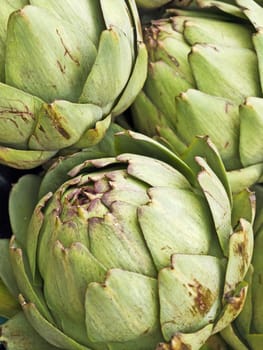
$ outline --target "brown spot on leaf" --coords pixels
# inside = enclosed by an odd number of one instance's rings
[[[66,66],[61,64],[62,63],[58,60],[57,59],[57,64],[62,74],[65,74],[66,68]]]
[[[54,127],[65,139],[70,139],[70,135],[64,128],[61,123],[61,121],[62,117],[56,112],[54,108],[53,109],[51,104],[49,105],[47,105],[47,110],[48,116],[49,116]]]
[[[69,56],[69,57],[76,65],[80,66],[80,64],[79,60],[75,57],[73,55],[67,47],[58,29],[56,29],[56,32],[59,37],[61,43],[64,49],[64,56]]]
[[[246,289],[244,288],[242,288],[239,295],[234,296],[228,293],[225,297],[226,302],[229,304],[234,311],[234,313],[239,312],[242,308],[245,301],[246,293]]]
[[[196,296],[195,296],[194,300],[195,302],[194,309],[195,313],[197,311],[202,315],[204,315],[210,310],[213,299],[211,291],[196,280],[194,280],[194,284],[189,284],[189,288],[190,286],[192,290],[194,290]]]
[[[38,128],[40,131],[44,133],[45,131],[45,130],[41,124]]]

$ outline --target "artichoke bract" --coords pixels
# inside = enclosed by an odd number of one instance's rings
[[[172,1],[170,0],[136,0],[136,4],[140,7],[146,9],[155,9],[160,7],[164,5],[166,5]]]
[[[79,149],[88,147],[100,141],[114,116],[118,115],[128,108],[140,90],[146,78],[147,64],[147,52],[143,43],[139,17],[134,0],[82,0],[75,2],[68,0],[51,1],[33,0],[29,1],[23,0],[9,1],[5,0],[1,2],[0,29],[0,162],[16,168],[32,168],[44,162],[62,149]]]
[[[9,350],[17,349],[22,338],[28,349],[117,350],[199,349],[209,337],[225,328],[241,311],[246,298],[247,284],[244,279],[250,265],[253,248],[253,233],[254,201],[252,192],[243,190],[237,202],[232,196],[224,167],[216,148],[207,137],[199,137],[194,140],[183,160],[161,144],[143,135],[129,131],[122,131],[104,142],[114,140],[114,147],[107,147],[109,155],[97,151],[93,154],[91,149],[57,160],[43,177],[35,175],[24,175],[13,187],[10,198],[9,213],[14,236],[9,240],[0,240],[0,273],[2,298],[0,302],[0,315],[10,318],[1,328],[0,341],[5,342]],[[13,295],[13,307],[7,308],[5,299],[9,300]]]
[[[262,60],[263,56],[263,8],[251,0],[238,0],[237,5],[216,1],[196,1],[195,5],[196,9],[167,9],[167,17],[144,25],[144,38],[149,55],[148,76],[142,92],[138,95],[132,108],[135,130],[157,137],[164,142],[178,154],[183,153],[195,135],[208,135],[219,150],[227,170],[234,171],[238,179],[235,186],[241,188],[262,180],[263,166],[263,100],[262,96],[263,74]]]
[[[263,342],[263,315],[262,302],[263,288],[262,281],[263,261],[262,257],[263,243],[263,186],[260,185],[255,186],[256,202],[256,214],[254,226],[255,240],[254,251],[252,261],[252,265],[247,274],[246,279],[249,284],[249,287],[246,301],[243,309],[238,318],[230,326],[223,330],[222,334],[224,337],[234,350],[261,350]]]

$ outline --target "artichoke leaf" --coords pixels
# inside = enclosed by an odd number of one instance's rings
[[[237,193],[241,191],[245,188],[249,188],[250,187],[254,184],[263,182],[263,163],[258,163],[260,164],[255,164],[247,167],[227,172],[227,177],[232,189],[233,193]]]
[[[16,10],[28,4],[28,0],[14,0],[11,2],[8,0],[3,0],[1,4],[0,28],[0,80],[2,83],[5,79],[5,49],[6,31],[8,19],[11,13]]]
[[[95,60],[97,53],[96,47],[84,33],[85,41],[79,33],[79,29],[67,22],[60,20],[49,10],[44,8],[32,6],[27,6],[22,9],[14,13],[10,16],[8,32],[6,44],[6,63],[5,67],[6,77],[6,83],[27,92],[44,100],[49,103],[57,99],[64,99],[72,102],[76,102],[81,94],[84,82]],[[43,33],[50,39],[43,41]],[[20,59],[16,60],[18,51]]]
[[[154,332],[158,327],[157,280],[135,273],[117,269],[112,269],[107,273],[107,278],[103,284],[95,283],[90,283],[87,289],[85,306],[86,308],[86,323],[87,331],[90,336],[92,341],[103,342],[128,342],[144,334]]]
[[[233,324],[230,324],[220,332],[224,339],[227,343],[229,345],[233,348],[235,349],[235,348],[239,350],[248,350],[247,346],[243,344],[243,343],[240,339],[236,333],[234,329]]]
[[[171,349],[182,349],[189,347],[193,350],[199,350],[201,347],[205,342],[211,333],[212,327],[211,323],[207,325],[194,333],[184,333],[180,332],[173,336],[171,340],[169,346],[171,343]],[[170,349],[165,343],[160,343],[156,349],[157,350],[163,350]]]
[[[36,271],[36,266],[38,242],[41,229],[44,219],[44,208],[47,203],[53,194],[48,193],[43,197],[39,201],[35,206],[31,216],[31,220],[27,224],[25,235],[25,240],[21,243],[19,242],[22,248],[26,243],[26,248],[29,250],[27,256],[30,269],[33,280],[36,281],[37,274]],[[27,182],[27,185],[30,185],[28,179],[30,182],[30,175],[21,179],[20,186]],[[21,188],[22,190],[26,189],[26,186]],[[15,197],[11,199],[14,202]],[[35,196],[37,193],[35,191]],[[39,189],[39,185],[38,187],[37,189]],[[17,236],[16,239],[17,241]]]
[[[162,6],[169,2],[169,0],[136,0],[137,5],[140,7],[147,9],[154,9]]]
[[[27,320],[23,312],[20,312],[6,323],[0,327],[1,331],[0,341],[7,345],[9,350],[24,350],[25,348],[28,350],[58,350],[58,348],[53,346],[45,341],[34,329]]]
[[[7,146],[16,148],[25,149],[28,147],[28,140],[34,129],[38,119],[38,115],[43,103],[41,99],[37,98],[16,88],[0,83],[0,136],[1,144]]]
[[[182,174],[178,171],[169,165],[162,162],[157,159],[152,159],[148,157],[139,156],[135,154],[121,154],[116,159],[122,162],[127,162],[128,164],[127,170],[128,174],[146,183],[151,187],[164,186],[173,188],[178,189],[192,190],[190,184]],[[156,176],[152,177],[153,172]]]
[[[43,104],[38,117],[38,121],[36,124],[35,129],[29,140],[29,147],[33,149],[55,150],[59,147],[66,148],[73,145],[78,142],[80,138],[83,138],[83,134],[85,134],[87,129],[93,128],[102,117],[102,110],[97,106],[90,104],[78,104],[62,100],[58,100],[50,104]],[[98,137],[95,141],[99,142]]]
[[[224,187],[216,175],[209,166],[204,159],[200,157],[196,157],[196,162],[200,165],[202,169],[198,176],[198,180],[201,187],[203,191],[209,205],[212,216],[214,221],[215,227],[222,250],[225,256],[228,256],[229,239],[232,232],[231,213],[231,204],[227,193]]]
[[[158,142],[142,134],[141,134],[128,130],[116,134],[116,148],[117,154],[124,153],[133,153],[155,158],[166,162],[182,173],[188,180],[191,184],[195,183],[194,175],[192,171],[188,165],[178,157],[171,151],[162,145]]]
[[[123,112],[127,110],[127,109],[135,99],[139,91],[141,91],[147,76],[147,51],[143,42],[137,42],[137,55],[131,75],[129,80],[122,94],[121,99],[117,102],[112,111],[112,117],[119,116]]]
[[[70,205],[69,199],[71,192],[67,198],[67,192],[68,186],[62,186],[60,190],[56,194],[55,198],[52,198],[50,202],[46,208],[44,208],[44,215],[45,217],[42,225],[38,227],[37,220],[36,218],[35,233],[33,230],[28,232],[32,235],[32,244],[31,242],[32,252],[29,256],[33,256],[31,260],[34,268],[34,255],[37,251],[33,251],[33,248],[38,248],[37,261],[39,265],[39,270],[41,275],[44,276],[48,267],[46,261],[52,260],[53,252],[53,248],[57,241],[60,241],[62,245],[68,247],[76,241],[85,245],[88,246],[87,228],[87,217],[82,214],[81,210],[78,206]],[[81,180],[77,178],[78,182],[69,181],[67,185],[77,184]],[[66,202],[69,207],[62,210],[62,207]],[[41,203],[38,209],[36,207],[36,213],[39,213],[41,209]],[[72,212],[76,216],[74,221],[72,221]],[[45,235],[41,233],[45,231]]]
[[[78,141],[74,144],[72,148],[82,149],[86,149],[93,146],[97,145],[99,142],[103,141],[107,132],[108,128],[110,128],[112,120],[112,117],[113,116],[109,115],[103,119],[96,122],[94,126],[84,132]],[[91,150],[91,155],[93,151],[94,150]]]
[[[208,136],[196,136],[192,141],[189,146],[181,156],[184,161],[192,170],[197,177],[200,170],[200,165],[197,157],[196,156],[204,158],[223,185],[228,196],[230,203],[232,203],[232,195],[230,186],[228,180],[224,165],[220,156],[215,146]]]
[[[195,84],[193,83],[186,77],[184,72],[178,72],[174,63],[175,67],[170,67],[166,62],[160,61],[150,63],[146,82],[143,89],[150,101],[155,105],[157,109],[162,111],[165,116],[165,124],[164,124],[164,120],[160,119],[157,124],[157,125],[167,125],[171,127],[174,126],[176,129],[176,107],[175,98],[179,95],[181,91],[185,91],[191,88],[195,88]],[[168,76],[164,83],[162,78],[163,76]],[[147,115],[144,117],[147,118]]]
[[[254,222],[256,207],[256,201],[255,194],[247,189],[245,189],[240,192],[234,194],[233,197],[232,221],[232,226],[236,228],[239,223],[239,220],[242,218],[251,223],[255,223]]]
[[[145,184],[130,176],[127,176],[127,172],[124,170],[120,170],[118,171],[114,170],[109,172],[105,175],[106,180],[110,188],[110,191],[106,191],[103,195],[102,200],[103,204],[107,206],[110,213],[113,208],[115,202],[121,202],[124,206],[125,203],[133,205],[137,207],[147,202],[149,198],[146,192],[148,186]]]
[[[34,208],[38,201],[38,192],[41,181],[40,177],[32,174],[28,174],[17,181],[16,186],[12,188],[9,199],[9,213],[10,219],[12,223],[12,231],[15,236],[16,234],[16,239],[21,247],[25,248],[26,247],[28,228]]]
[[[262,64],[263,56],[263,23],[260,28],[258,28],[256,33],[254,33],[253,37],[253,41],[257,55],[258,59],[259,74],[260,78],[261,86],[261,95],[259,96],[262,96],[263,92],[263,62]]]
[[[240,337],[245,339],[250,332],[251,326],[252,326],[253,316],[254,311],[255,313],[255,309],[253,306],[252,286],[254,274],[254,269],[252,265],[250,265],[250,266],[247,273],[245,277],[245,279],[249,286],[246,297],[246,301],[243,308],[238,317],[233,324],[234,329],[237,329],[239,334],[240,334]]]
[[[226,47],[219,45],[201,44],[197,44],[192,47],[192,51],[189,57],[189,61],[193,71],[194,76],[196,80],[198,89],[206,93],[217,96],[226,98],[231,100],[238,104],[242,103],[246,96],[261,96],[261,91],[257,61],[257,56],[252,50],[244,48],[238,48]],[[219,84],[213,84],[216,80]]]
[[[237,3],[241,8],[244,13],[256,29],[263,28],[263,9],[261,5],[260,5],[256,2],[252,0],[236,0]]]
[[[53,11],[55,15],[59,16],[63,20],[65,20],[74,25],[82,31],[84,29],[88,36],[91,41],[97,46],[99,41],[101,31],[104,29],[105,25],[102,15],[101,10],[101,6],[99,1],[87,0],[80,0],[76,3],[74,3],[70,0],[53,0],[49,1],[41,0],[30,0],[30,4],[36,6],[46,8]]]
[[[174,254],[172,258],[171,267],[164,268],[159,273],[158,279],[159,283],[160,307],[160,319],[163,333],[166,340],[171,339],[176,332],[189,333],[197,332],[211,323],[216,319],[220,310],[221,304],[219,296],[222,291],[224,282],[224,265],[220,259],[206,255],[201,256],[184,254]],[[208,269],[212,272],[209,276],[205,273]],[[177,298],[172,297],[176,292]],[[195,268],[193,272],[193,265]]]
[[[113,26],[110,30],[106,30],[101,33],[101,36],[97,55],[94,64],[89,73],[84,85],[79,101],[81,103],[90,103],[99,106],[103,111],[103,113],[107,115],[113,107],[116,102],[116,97],[120,95],[128,82],[132,69],[132,62],[131,55],[132,49],[130,45],[129,40],[122,31]],[[112,54],[109,60],[109,52]]]
[[[242,163],[244,167],[259,163],[263,163],[263,103],[263,98],[250,97],[246,99],[245,104],[241,105],[240,110],[240,158]],[[258,135],[255,138],[254,135]]]
[[[183,34],[185,38],[190,45],[194,45],[196,43],[208,43],[218,45],[222,45],[232,47],[254,49],[251,37],[252,33],[251,29],[243,25],[229,22],[206,18],[188,18],[184,23],[184,29]],[[202,14],[200,11],[200,17]]]
[[[0,259],[0,292],[1,296],[0,301],[0,313],[2,316],[9,317],[13,316],[18,311],[17,304],[17,296],[19,291],[12,268],[9,253],[9,240],[5,239],[0,239],[0,252],[1,250]]]
[[[122,31],[129,41],[131,49],[135,47],[134,29],[133,31],[134,22],[132,24],[132,18],[129,13],[129,7],[128,3],[131,3],[131,1],[115,0],[110,2],[107,0],[99,0],[101,8],[106,26],[107,29],[110,30],[115,27]],[[131,58],[134,59],[134,52]],[[138,16],[137,12],[135,17]]]
[[[135,205],[123,202],[119,200],[114,202],[111,206],[111,213],[106,214],[102,220],[96,217],[89,220],[89,229],[90,249],[93,255],[108,269],[115,267],[153,277],[157,274],[150,254],[146,245],[139,226],[137,218],[137,208]]]
[[[4,147],[0,147],[0,163],[17,169],[31,169],[40,165],[46,162],[53,156],[58,152],[56,151],[44,151],[24,150],[20,150],[12,148]]]
[[[226,270],[225,282],[224,297],[227,298],[235,291],[237,287],[244,278],[247,272],[252,259],[253,248],[254,244],[254,239],[252,225],[251,223],[242,218],[241,218],[238,225],[233,233],[231,234],[229,242],[229,249],[228,262]]]
[[[122,129],[115,124],[111,124],[107,130],[105,136],[99,143],[94,146],[80,152],[76,152],[70,156],[66,157],[59,157],[48,170],[42,180],[39,192],[39,198],[49,192],[54,192],[59,186],[65,182],[70,178],[69,171],[73,169],[77,165],[81,164],[88,159],[94,159],[98,158],[111,157],[116,155],[114,140],[115,139],[114,134]]]
[[[182,93],[176,98],[176,111],[177,115],[176,128],[176,133],[185,144],[190,144],[196,135],[208,135],[215,145],[228,169],[240,167],[238,143],[239,143],[238,135],[239,121],[240,123],[238,106],[229,100],[207,94],[197,90],[190,89]]]
[[[252,261],[252,264],[254,268],[254,273],[252,285],[253,310],[253,326],[255,330],[255,333],[261,334],[261,340],[263,332],[262,307],[262,303],[261,301],[263,288],[262,287],[261,279],[263,268],[262,256],[263,240],[263,224],[260,229],[257,233],[255,238],[254,253]]]
[[[225,298],[225,303],[226,302],[216,324],[214,326],[213,330],[213,334],[215,334],[221,331],[231,323],[239,314],[244,306],[248,289],[248,287],[247,283],[243,282],[241,282],[237,287],[233,294]]]
[[[246,19],[246,17],[242,10],[237,6],[234,4],[222,1],[214,0],[197,0],[198,5],[202,8],[209,8],[214,7],[222,11],[227,14],[232,15],[238,18],[245,19]]]
[[[10,318],[12,317],[20,311],[20,306],[17,300],[9,291],[1,279],[0,280],[0,301],[1,299],[0,308],[0,315],[6,318]]]
[[[82,345],[66,335],[56,327],[55,327],[45,318],[41,314],[36,307],[32,302],[27,302],[21,294],[20,296],[20,302],[23,309],[25,315],[27,319],[34,328],[36,332],[40,334],[41,337],[53,346],[67,350],[92,350]]]
[[[157,127],[159,131],[159,129],[162,124],[166,124],[164,120],[164,116],[159,110],[152,102],[142,89],[136,98],[136,103],[132,104],[131,108],[133,116],[133,121],[135,128],[146,134],[147,132],[149,136],[155,136]],[[143,116],[145,117],[140,117],[140,115]]]
[[[52,321],[52,317],[47,307],[45,300],[44,300],[41,288],[32,282],[32,281],[27,273],[28,269],[26,258],[23,253],[21,249],[16,243],[14,235],[10,242],[10,258],[15,278],[16,278],[17,284],[20,292],[23,292],[27,299],[35,303],[39,309],[46,319]]]
[[[135,350],[133,349],[140,350],[144,350],[149,348],[149,344],[152,345],[152,349],[154,349],[154,346],[160,342],[160,340],[163,340],[163,336],[160,329],[154,331],[154,333],[148,332],[148,330],[146,330],[145,334],[143,334],[137,338],[128,342],[125,343],[125,350]],[[123,350],[123,343],[117,342],[110,342],[112,343],[108,343],[108,346],[109,350]]]
[[[186,151],[187,147],[178,136],[179,135],[174,134],[173,130],[171,128],[167,127],[157,127],[158,132],[158,136],[154,136],[155,141],[156,140],[170,149],[177,155],[181,155],[182,154]]]
[[[66,334],[76,340],[81,344],[88,344],[92,347],[88,341],[88,337],[85,326],[85,317],[84,306],[86,289],[89,283],[96,281],[103,282],[106,274],[106,269],[91,253],[85,246],[77,241],[68,247],[64,247],[58,239],[51,247],[52,251],[49,258],[44,263],[46,264],[43,278],[45,279],[44,292],[45,297],[48,302],[48,307],[52,310],[52,314],[56,321],[56,325]],[[60,276],[59,280],[56,276]]]
[[[166,187],[156,187],[148,190],[150,198],[149,203],[138,208],[138,217],[140,225],[148,247],[153,258],[157,270],[170,265],[171,256],[175,253],[194,254],[206,254],[211,251],[216,252],[220,255],[220,250],[213,236],[215,234],[209,210],[204,199],[200,196],[188,190],[183,190]],[[186,219],[181,221],[182,214]],[[188,208],[192,208],[191,212]]]

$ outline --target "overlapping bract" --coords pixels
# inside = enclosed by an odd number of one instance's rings
[[[88,147],[100,141],[114,116],[123,112],[131,103],[140,90],[145,80],[147,67],[147,53],[142,42],[140,23],[134,0],[82,0],[74,2],[67,0],[53,1],[31,0],[17,0],[11,1],[1,1],[0,29],[0,162],[18,168],[32,168],[44,162],[60,150],[69,148],[78,149]]]
[[[149,10],[150,9],[155,9],[167,4],[171,2],[171,0],[136,0],[136,3],[139,7],[144,8]]]
[[[251,0],[238,0],[237,5],[216,1],[196,1],[191,9],[173,9],[168,12],[169,18],[152,21],[152,25],[146,25],[144,35],[149,55],[149,64],[148,75],[144,88],[133,105],[133,115],[136,129],[151,136],[156,135],[167,142],[177,154],[182,154],[195,135],[208,135],[216,145],[228,170],[242,169],[239,178],[241,186],[245,187],[262,180],[263,164],[263,100],[262,96],[263,68],[262,64],[263,52],[263,8]]]
[[[263,263],[262,255],[263,247],[263,189],[262,185],[256,185],[255,190],[257,207],[254,226],[255,240],[252,262],[252,266],[249,270],[246,279],[249,284],[248,295],[243,309],[236,321],[234,322],[221,333],[234,350],[261,350],[263,342],[263,312],[262,303],[263,287],[262,283]]]
[[[8,349],[13,350],[21,340],[20,335],[28,341],[27,349],[107,350],[185,349],[189,344],[193,350],[201,347],[209,336],[225,328],[240,312],[244,303],[247,289],[244,277],[250,265],[253,247],[253,195],[247,191],[242,191],[237,201],[232,196],[222,161],[212,143],[206,138],[195,138],[182,161],[162,145],[142,135],[131,132],[122,132],[115,136],[115,144],[111,148],[112,137],[104,139],[105,147],[81,152],[57,161],[42,178],[35,175],[25,175],[13,188],[10,200],[10,216],[14,234],[9,243],[6,239],[1,241],[0,274],[1,281],[0,290],[3,296],[0,303],[1,314],[11,319],[2,326],[0,339],[8,344]],[[17,312],[16,297],[23,311]],[[11,305],[8,309],[5,300],[9,300]]]

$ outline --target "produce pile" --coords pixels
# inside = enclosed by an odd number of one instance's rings
[[[263,350],[263,345],[263,6],[263,0],[77,0],[2,0],[0,18],[0,350]]]

